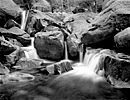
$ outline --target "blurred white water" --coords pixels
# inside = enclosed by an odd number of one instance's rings
[[[83,61],[83,45],[84,44],[80,45],[79,50],[79,62],[82,63]]]
[[[22,20],[21,21],[21,29],[24,30],[25,29],[28,17],[29,11],[27,11],[23,10],[21,14],[22,19],[21,17]]]
[[[103,76],[104,72],[104,68],[103,64],[105,56],[109,55],[110,57],[110,52],[107,50],[95,50],[97,49],[91,50],[87,50],[86,48],[86,51],[83,62],[84,66],[95,72],[97,74]]]
[[[27,59],[40,59],[35,48],[34,47],[34,37],[32,37],[31,40],[31,45],[27,47],[21,47],[21,48],[24,52]]]
[[[26,11],[23,10],[22,14],[21,12],[21,18],[22,16],[21,20],[22,18],[21,23],[21,29],[24,30],[25,24],[26,15]]]
[[[68,60],[68,54],[67,45],[66,41],[64,41],[65,49],[65,60]]]

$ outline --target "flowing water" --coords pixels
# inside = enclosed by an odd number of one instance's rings
[[[65,51],[65,60],[68,60],[68,54],[67,45],[66,41],[64,41]]]
[[[26,11],[23,11],[21,15],[22,16],[21,25],[21,29],[24,30],[25,26],[26,13]]]
[[[24,52],[27,59],[40,59],[35,48],[34,47],[34,38],[32,36],[31,41],[31,45],[27,47],[21,47],[21,48]]]
[[[21,29],[24,30],[25,30],[26,25],[29,13],[29,11],[26,11],[24,9],[21,15],[22,16],[21,20],[22,18],[21,23]]]

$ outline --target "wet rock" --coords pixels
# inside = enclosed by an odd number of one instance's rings
[[[76,36],[72,34],[73,35],[68,36],[67,41],[67,45],[68,49],[67,47],[69,59],[77,59],[79,55],[79,43],[80,43],[76,37]]]
[[[63,59],[64,55],[64,37],[62,33],[63,32],[57,31],[53,31],[55,32],[41,32],[37,33],[35,38],[34,45],[34,46],[36,49],[38,56],[43,59],[55,60],[59,60]]]
[[[4,28],[9,29],[13,27],[19,27],[20,29],[20,25],[12,19],[9,19],[4,26]]]
[[[129,24],[130,18],[130,10],[129,3],[130,1],[128,0],[116,0],[115,2],[110,5],[107,8],[97,15],[98,16],[94,19],[89,27],[89,30],[84,33],[81,40],[82,40],[82,43],[88,46],[92,46],[93,45],[99,47],[98,43],[101,43],[103,48],[106,44],[106,43],[110,42],[110,46],[108,44],[107,46],[111,47],[113,42],[112,42],[114,35],[121,31],[122,30],[128,27],[129,27],[130,23]]]
[[[128,82],[130,79],[130,57],[126,55],[120,54],[115,55],[117,56],[107,56],[104,61],[105,76],[108,76],[109,74],[109,76],[114,78],[115,79],[119,81]]]
[[[74,69],[72,67],[72,62],[68,60],[62,60],[62,61],[55,63],[46,67],[46,69],[49,73],[50,74],[60,74]]]
[[[27,46],[30,45],[31,42],[30,35],[26,33],[26,32],[22,30],[17,27],[13,27],[9,29],[1,28],[0,29],[1,36],[2,34],[3,36],[13,38],[18,40],[16,41],[19,41],[23,46]]]
[[[130,47],[130,27],[128,28],[127,28],[120,32],[114,36],[114,40],[116,45],[116,49],[118,52],[122,52],[126,54],[130,54],[128,50]]]

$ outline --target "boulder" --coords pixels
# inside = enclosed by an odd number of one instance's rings
[[[130,23],[129,24],[130,18],[130,5],[129,7],[130,1],[128,0],[114,0],[116,1],[109,5],[109,6],[96,16],[96,17],[92,22],[89,27],[88,31],[85,32],[82,37],[81,40],[84,45],[89,46],[95,45],[97,47],[102,46],[97,44],[101,43],[103,46],[101,47],[105,46],[107,47],[110,45],[111,47],[113,42],[114,41],[112,41],[115,34],[116,34],[122,30],[128,27],[129,27]],[[108,44],[106,46],[106,43],[108,43],[109,42],[109,45]]]
[[[61,61],[47,66],[46,69],[49,73],[50,74],[56,74],[54,75],[58,74],[61,74],[74,69],[72,67],[72,62],[68,60],[63,60]]]
[[[22,9],[17,5],[12,1],[14,0],[0,0],[0,27],[3,27],[6,22],[8,19],[17,18],[19,15],[20,17],[20,15],[22,11]]]
[[[0,0],[0,14],[2,12],[3,13],[14,17],[15,18],[19,16],[22,11],[22,10],[16,3],[15,4],[13,0]]]
[[[111,83],[112,84],[118,87],[125,87],[127,84],[130,88],[129,80],[130,82],[130,56],[129,56],[122,54],[118,53],[120,54],[117,54],[113,56],[106,56],[105,60],[104,61],[104,65],[105,75]],[[123,84],[120,84],[121,83]]]
[[[0,54],[1,56],[6,55],[8,55],[16,50],[15,46],[6,40],[5,39],[4,37],[0,37]]]
[[[127,28],[122,31],[118,33],[114,36],[114,40],[116,45],[116,49],[118,52],[122,52],[126,54],[130,54],[128,50],[130,47],[130,27],[128,28]]]
[[[58,31],[55,31],[51,32],[40,32],[35,35],[34,46],[36,49],[38,56],[43,59],[56,60],[60,60],[64,58],[64,37],[62,33],[63,32]]]
[[[42,31],[47,32],[45,31],[52,30],[51,26],[54,27],[52,26],[59,25],[61,22],[62,17],[55,14],[56,13],[46,12],[42,12],[35,10],[34,10],[30,13],[29,14],[29,15],[27,23],[26,30],[29,34],[33,36],[34,35],[38,32]],[[49,26],[49,29],[48,28]]]
[[[3,36],[13,38],[18,40],[16,41],[19,41],[23,46],[27,46],[30,45],[31,42],[30,35],[28,34],[24,31],[17,27],[13,27],[9,29],[1,28],[0,29],[1,36],[2,34]]]
[[[78,57],[79,55],[79,45],[80,41],[78,41],[78,40],[74,34],[72,34],[67,37],[67,42],[66,40],[67,44],[67,47],[69,59],[74,59],[72,60],[76,59],[75,60],[80,57]]]

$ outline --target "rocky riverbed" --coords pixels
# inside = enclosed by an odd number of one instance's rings
[[[130,45],[129,41],[130,21],[130,0],[86,0],[78,2],[78,0],[73,2],[68,0],[69,7],[64,0],[63,5],[58,5],[59,1],[55,2],[50,0],[26,0],[28,1],[20,0],[0,0],[0,100],[87,100],[129,100],[130,96],[126,94],[130,89],[130,51],[129,53]],[[84,72],[84,67],[88,69]],[[81,66],[81,71],[80,69],[76,70]],[[92,71],[88,71],[89,68]]]

